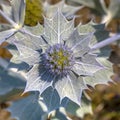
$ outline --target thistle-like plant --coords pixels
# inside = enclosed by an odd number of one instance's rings
[[[31,66],[33,67],[26,73],[27,83],[25,90],[25,92],[30,91],[39,91],[41,95],[42,94],[46,88],[50,87],[51,86],[56,89],[60,96],[61,101],[64,97],[67,97],[75,102],[75,103],[80,104],[81,94],[82,94],[82,90],[87,88],[86,83],[87,85],[87,83],[85,79],[88,75],[89,76],[93,77],[95,72],[105,69],[103,65],[97,61],[97,56],[91,52],[90,42],[93,36],[93,32],[83,35],[82,35],[78,32],[77,28],[74,28],[74,19],[68,22],[59,9],[58,10],[51,19],[44,18],[44,32],[38,37],[40,38],[36,40],[35,47],[31,42],[31,45],[27,44],[26,43],[28,37],[24,36],[24,40],[16,40],[17,36],[16,34],[16,38],[11,43],[15,44],[19,52],[19,56],[18,56],[17,60],[25,62]],[[29,42],[34,40],[31,35]]]
[[[113,1],[113,0],[106,1],[102,0],[90,0],[92,1],[86,0],[66,0],[66,2],[71,4],[79,6],[78,5],[88,6],[87,7],[91,8],[91,10],[95,13],[97,14],[95,15],[101,16],[102,19],[101,22],[106,24],[107,25],[113,20],[117,18],[117,19],[120,18],[119,11],[120,13],[120,6],[119,8],[120,4],[120,1],[118,0]],[[115,8],[114,10],[112,9]]]
[[[5,18],[8,23],[4,24],[0,24],[0,28],[2,26],[3,29],[0,29],[3,32],[0,32],[1,37],[0,38],[0,44],[13,35],[18,32],[18,31],[23,33],[30,34],[28,30],[27,32],[24,26],[24,20],[26,25],[27,24],[28,26],[29,20],[26,19],[29,18],[28,14],[29,8],[27,5],[27,10],[26,7],[26,1],[24,0],[12,0],[8,2],[10,2],[10,5],[6,6],[4,3],[4,1],[1,1],[0,5],[1,5],[3,10],[0,10],[0,13],[3,18]],[[79,7],[74,7],[66,5],[65,5],[64,1],[61,1],[61,2],[54,6],[50,5],[46,2],[44,4],[44,11],[42,11],[42,8],[38,8],[41,12],[45,12],[46,16],[51,16],[54,11],[55,13],[56,8],[60,7],[63,13],[68,17],[73,17],[73,14],[79,9],[81,8]],[[42,17],[42,13],[39,13],[39,16],[36,12],[37,19],[38,18]],[[34,24],[38,22],[38,20],[31,20],[34,21]],[[39,1],[41,4],[39,5],[41,5],[43,4]],[[26,12],[26,16],[25,17],[25,12]],[[67,12],[70,11],[70,13]],[[24,10],[26,9],[26,11]],[[30,6],[30,3],[29,4]]]

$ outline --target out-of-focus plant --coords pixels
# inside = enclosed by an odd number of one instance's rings
[[[33,26],[37,25],[38,21],[39,22],[41,23],[43,20],[43,6],[41,0],[35,0],[37,1],[33,0],[26,0],[26,9],[25,20],[25,24],[29,26]]]
[[[107,1],[103,0],[90,0],[92,1],[86,0],[70,0],[68,1],[66,0],[67,2],[75,5],[75,4],[79,5],[77,4],[82,5],[89,7],[95,11],[100,15],[103,16],[103,23],[104,21],[108,23],[110,22],[108,21],[110,21],[114,18],[119,18],[120,17],[118,13],[119,13],[120,9],[119,7],[120,3],[120,1],[119,0],[115,0],[114,2],[111,0],[109,2],[106,0]],[[110,5],[107,4],[108,2],[109,4]],[[114,11],[113,9],[114,7]]]
[[[5,30],[1,32],[0,33],[0,37],[1,41],[0,39],[0,44],[6,40],[4,39],[7,39],[15,33],[23,26],[24,20],[25,8],[24,10],[25,6],[25,2],[24,0],[19,2],[17,1],[11,1],[10,4],[12,5],[8,6],[4,5],[6,4],[1,4],[3,10],[4,11],[0,10],[1,17],[2,15],[6,20],[7,21],[9,22],[5,24],[0,24],[0,26],[2,26]],[[15,7],[18,6],[17,8]],[[5,29],[6,28],[8,29]]]
[[[93,111],[93,115],[87,114],[84,116],[84,120],[87,120],[87,116],[88,118],[92,117],[93,120],[97,119],[98,120],[102,120],[106,119],[109,120],[116,119],[114,120],[119,120],[120,114],[119,110],[120,106],[119,103],[120,105],[120,89],[119,91],[120,87],[119,88],[120,84],[118,81],[117,84],[112,84],[109,86],[104,85],[100,85],[96,86],[95,90],[87,91],[88,92],[91,99]]]
[[[85,7],[89,8],[90,11],[88,17],[90,19],[92,19],[97,22],[105,23],[109,30],[109,31],[114,32],[118,32],[120,24],[120,19],[119,21],[120,15],[119,16],[120,8],[120,1],[118,0],[112,1],[114,0],[67,0],[65,1],[69,4],[78,6],[83,5]]]
[[[2,101],[6,101],[11,100],[12,95],[19,93],[19,89],[24,92],[20,95],[23,95],[27,92],[29,92],[28,96],[12,103],[8,110],[11,112],[12,116],[17,119],[24,120],[46,120],[47,118],[51,119],[66,120],[71,117],[75,115],[82,118],[87,111],[89,110],[91,114],[92,112],[90,100],[87,100],[83,94],[84,89],[88,89],[88,86],[94,87],[98,84],[108,84],[109,81],[112,82],[111,77],[112,73],[112,65],[107,59],[109,55],[109,48],[105,46],[119,39],[120,39],[120,35],[119,34],[109,38],[109,32],[105,30],[105,24],[96,24],[92,21],[85,25],[79,25],[76,27],[74,27],[74,16],[75,8],[70,14],[66,14],[70,11],[64,12],[62,11],[64,3],[63,2],[59,3],[62,6],[50,6],[49,9],[53,11],[50,16],[46,14],[46,17],[44,17],[44,25],[37,24],[37,26],[29,27],[24,25],[25,11],[26,0],[12,0],[10,7],[3,5],[3,10],[4,11],[0,10],[0,14],[10,23],[8,30],[0,32],[1,36],[0,39],[1,43],[6,40],[10,43],[7,47],[13,56],[8,64],[7,62],[0,58],[0,65],[4,68],[1,68],[1,73],[0,80],[1,84],[0,91],[0,96]],[[69,21],[65,18],[72,14],[73,18],[72,16]],[[6,77],[9,76],[9,79]]]
[[[4,44],[0,45],[0,57],[7,59],[10,59],[12,56],[9,51],[5,48],[8,44],[9,43],[2,43]]]

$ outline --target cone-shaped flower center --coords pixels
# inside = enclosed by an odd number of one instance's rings
[[[72,66],[73,66],[74,62],[74,59],[72,50],[65,45],[61,44],[56,44],[54,45],[49,47],[46,51],[44,55],[44,61],[43,61],[45,68],[49,70],[51,73],[64,76],[65,75],[70,71]]]

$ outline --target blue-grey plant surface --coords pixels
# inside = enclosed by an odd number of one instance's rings
[[[78,28],[74,28],[74,19],[68,22],[59,9],[57,11],[51,19],[45,18],[44,19],[44,25],[43,32],[38,36],[34,37],[26,35],[20,35],[24,38],[19,38],[18,39],[17,34],[14,39],[11,40],[13,44],[15,44],[19,52],[19,54],[16,59],[19,61],[23,61],[33,67],[26,73],[27,83],[25,90],[25,92],[30,91],[39,91],[41,95],[45,89],[51,86],[56,89],[60,96],[61,101],[65,96],[69,98],[76,103],[80,105],[80,101],[82,92],[82,90],[87,88],[86,84],[93,82],[91,85],[98,82],[96,78],[96,80],[94,80],[94,74],[101,70],[103,71],[107,68],[97,60],[97,55],[92,52],[94,51],[91,51],[90,42],[92,38],[94,33],[92,32],[84,34],[80,34],[78,31]],[[93,80],[88,80],[89,76]]]
[[[9,44],[7,47],[13,56],[10,61],[10,63],[7,69],[13,70],[14,67],[16,71],[11,73],[18,73],[22,74],[25,78],[24,83],[26,82],[26,86],[21,84],[20,87],[25,90],[22,95],[27,92],[30,92],[29,96],[23,99],[13,102],[13,105],[9,109],[11,112],[13,117],[23,120],[29,119],[32,120],[36,120],[46,118],[51,111],[56,110],[56,114],[63,116],[64,119],[67,119],[64,112],[59,113],[59,108],[62,106],[66,108],[66,110],[72,114],[76,114],[77,109],[79,111],[78,116],[82,116],[87,109],[91,111],[90,102],[85,102],[82,95],[84,89],[88,89],[88,85],[93,87],[97,84],[108,84],[108,81],[112,81],[110,77],[113,74],[112,69],[112,65],[107,59],[109,51],[109,48],[105,48],[99,51],[100,50],[93,49],[96,44],[105,39],[109,37],[108,32],[104,30],[104,24],[100,24],[98,25],[91,21],[91,22],[85,25],[79,25],[76,27],[74,27],[74,19],[73,14],[76,10],[73,11],[70,15],[72,14],[71,20],[67,20],[68,15],[64,14],[61,7],[50,8],[53,12],[49,17],[49,11],[47,11],[46,18],[44,15],[44,24],[43,26],[39,24],[33,27],[25,26],[23,20],[24,22],[25,10],[25,0],[16,1],[18,0],[12,0],[11,6],[7,7],[3,5],[7,10],[9,9],[11,10],[10,14],[7,13],[3,14],[5,9],[2,12],[0,9],[0,14],[12,25],[8,25],[10,29],[0,32],[4,36],[0,37],[0,43],[4,42],[6,39]],[[7,91],[7,87],[5,87],[6,92]],[[13,84],[12,90],[14,86]],[[17,5],[18,7],[14,6]],[[65,3],[61,2],[63,4]],[[31,116],[31,118],[28,117]]]

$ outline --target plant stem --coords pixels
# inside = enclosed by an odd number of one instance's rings
[[[99,49],[107,45],[111,44],[111,43],[120,39],[120,34],[116,35],[114,35],[114,36],[106,39],[101,42],[98,43],[94,45],[91,49],[91,51],[93,51],[97,49]]]
[[[14,27],[18,25],[11,19],[1,10],[0,11],[0,15],[4,17],[7,21],[8,22]]]

